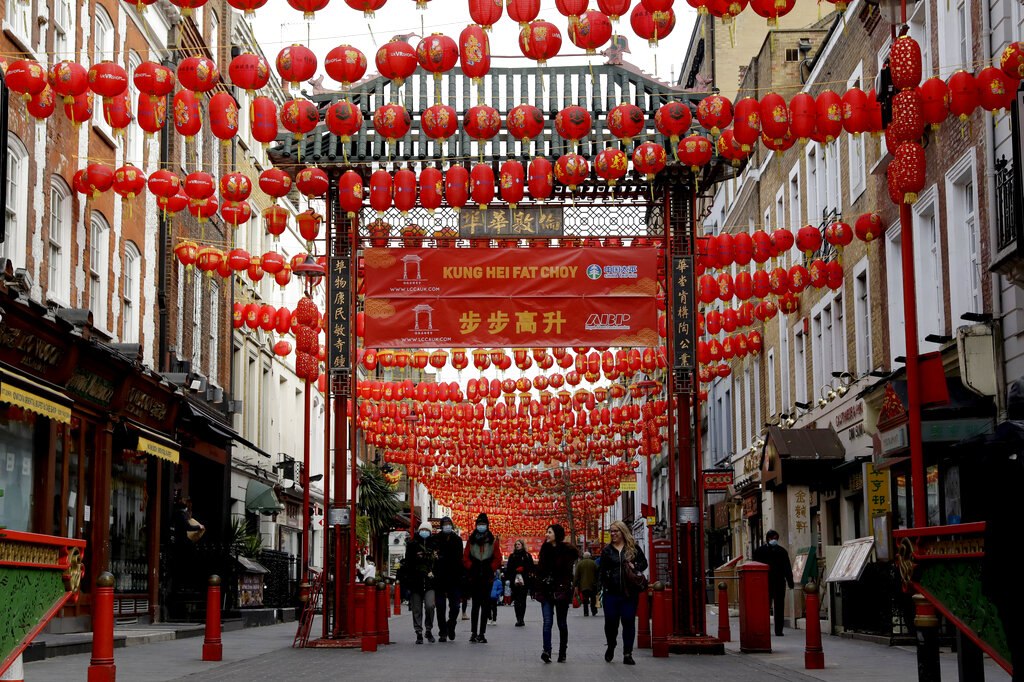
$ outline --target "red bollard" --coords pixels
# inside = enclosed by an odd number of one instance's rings
[[[401,616],[401,594],[399,582],[395,582],[393,589],[394,597],[394,601],[393,616]]]
[[[388,616],[388,609],[389,605],[387,597],[387,587],[384,583],[377,584],[376,595],[376,637],[378,645],[385,645],[389,644]]]
[[[116,669],[113,652],[113,627],[114,623],[113,608],[113,596],[114,576],[108,572],[104,572],[97,579],[92,605],[93,636],[92,645],[92,654],[87,676],[88,682],[114,682],[116,677]]]
[[[354,585],[354,625],[352,635],[353,637],[362,635],[364,625],[364,621],[365,587],[361,582]]]
[[[666,606],[666,594],[663,582],[658,582],[653,585],[652,621],[651,625],[652,637],[652,652],[654,657],[668,657],[669,651],[667,638],[668,634]]]
[[[637,630],[637,648],[648,649],[652,646],[650,615],[650,604],[649,600],[652,593],[650,589],[641,593],[639,598],[637,612],[638,627]]]
[[[821,629],[819,611],[819,587],[816,582],[810,581],[803,588],[805,595],[806,629],[805,662],[805,669],[821,669],[825,667],[821,635]]]
[[[375,582],[372,578],[364,583],[363,630],[361,638],[361,650],[365,652],[377,652],[376,622],[376,595]]]
[[[728,606],[728,592],[726,583],[723,581],[718,583],[718,606],[719,610],[718,627],[718,639],[724,642],[731,642],[731,633]]]
[[[757,562],[748,562],[739,567],[740,637],[740,650],[746,653],[771,653],[771,625],[769,607],[768,565]]]
[[[206,613],[205,634],[202,652],[202,661],[222,661],[223,646],[221,639],[221,578],[216,575],[211,575],[208,581],[208,587]]]

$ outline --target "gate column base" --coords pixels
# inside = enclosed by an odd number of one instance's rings
[[[716,638],[708,636],[671,636],[667,637],[669,652],[673,654],[696,655],[725,655],[724,643],[720,640]]]

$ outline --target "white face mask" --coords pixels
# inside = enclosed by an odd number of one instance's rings
[[[426,530],[420,530],[419,532],[419,536],[424,539],[429,538],[430,534],[431,534],[430,531]]]
[[[771,539],[773,540],[769,540],[768,544],[772,546],[776,546],[778,544],[778,540],[776,539]]]
[[[488,528],[489,527],[485,524],[479,524],[476,526],[476,530],[481,533],[486,532]]]
[[[443,532],[446,533],[451,533],[453,529],[451,525],[446,525],[442,527]]]

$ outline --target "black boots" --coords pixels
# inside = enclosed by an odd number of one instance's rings
[[[605,655],[604,658],[606,662],[610,662],[613,660],[615,647],[614,644],[606,647]]]
[[[550,663],[551,661],[551,654],[550,650],[544,650],[541,656],[541,660],[546,663]]]

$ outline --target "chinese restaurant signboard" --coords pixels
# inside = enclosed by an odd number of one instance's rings
[[[559,207],[521,207],[516,209],[464,210],[459,212],[459,238],[500,238],[561,237],[563,233],[563,209]]]
[[[349,259],[345,257],[330,257],[329,262],[328,283],[329,289],[328,308],[328,369],[333,370],[344,370],[350,367],[351,349],[349,343],[351,328],[351,277]]]

